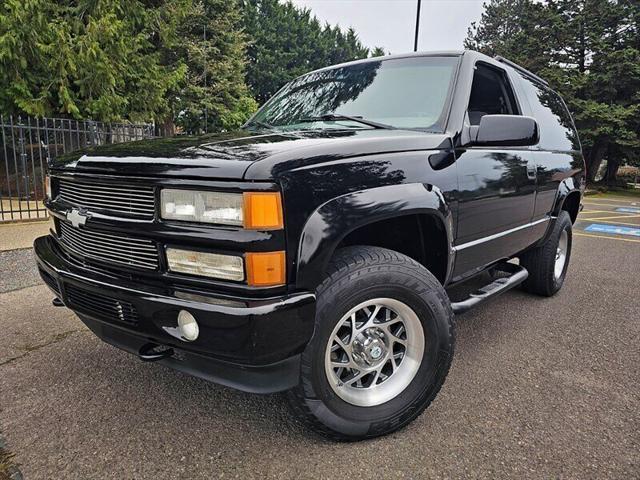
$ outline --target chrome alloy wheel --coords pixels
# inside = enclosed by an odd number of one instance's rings
[[[567,256],[568,242],[568,234],[566,230],[562,230],[559,240],[556,252],[554,268],[554,279],[559,280],[563,272],[566,261]]]
[[[331,388],[342,400],[357,406],[368,407],[382,404],[396,397],[411,383],[421,364],[425,346],[423,327],[416,313],[406,304],[397,300],[388,298],[375,298],[359,304],[344,315],[337,324],[330,337],[325,354],[325,371]]]

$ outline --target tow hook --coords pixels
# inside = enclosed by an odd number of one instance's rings
[[[52,300],[52,305],[56,307],[63,307],[64,305],[63,301],[60,298],[56,297]]]
[[[141,347],[138,353],[139,358],[143,361],[148,362],[152,362],[161,360],[173,356],[174,352],[173,348],[167,347],[163,347],[160,345],[152,343],[147,343]],[[159,347],[165,349],[157,350]]]

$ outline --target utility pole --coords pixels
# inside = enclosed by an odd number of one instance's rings
[[[414,52],[417,52],[418,48],[418,40],[419,30],[420,16],[421,4],[421,0],[417,0],[417,7],[416,20],[415,33],[414,48]]]
[[[204,43],[203,47],[204,55],[204,63],[203,61],[204,66],[203,70],[204,78],[204,86],[205,96],[207,95],[207,53],[206,55],[207,49],[207,40],[206,23],[207,19],[205,19],[205,23],[203,27],[203,37]],[[204,132],[208,134],[208,110],[205,104],[204,115]],[[207,99],[205,97],[205,103]]]

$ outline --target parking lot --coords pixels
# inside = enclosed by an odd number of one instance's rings
[[[552,299],[539,298],[515,290],[457,318],[456,356],[447,381],[433,405],[410,426],[388,437],[357,443],[333,443],[308,432],[293,419],[281,395],[259,396],[236,392],[157,365],[147,364],[98,340],[68,310],[51,306],[52,293],[38,281],[30,249],[0,252],[0,435],[25,479],[78,478],[424,478],[640,478],[640,197],[600,195],[585,197],[585,208],[576,224],[571,264],[564,289]]]

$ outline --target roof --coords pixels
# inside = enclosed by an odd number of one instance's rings
[[[413,52],[376,57],[371,57],[363,59],[332,65],[311,71],[304,74],[318,72],[331,69],[344,67],[366,63],[375,61],[400,59],[404,58],[419,57],[442,56],[460,56],[465,52],[462,50],[449,50],[447,51],[431,51]]]

